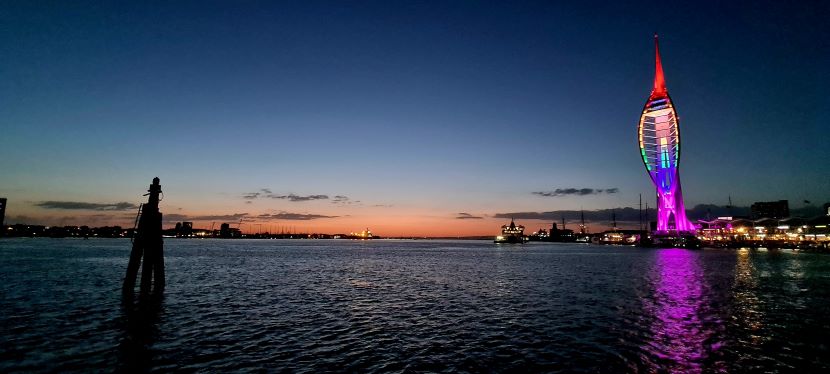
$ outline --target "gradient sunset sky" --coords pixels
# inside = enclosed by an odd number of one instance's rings
[[[830,38],[828,2],[637,2],[491,2],[487,1],[379,2],[178,2],[105,3],[100,2],[7,2],[0,11],[0,196],[9,198],[6,223],[130,225],[152,177],[160,176],[164,194],[161,209],[169,226],[180,220],[196,221],[196,227],[242,220],[244,230],[287,229],[335,233],[370,229],[379,235],[493,235],[510,214],[636,207],[640,192],[652,204],[654,191],[639,157],[636,122],[650,92],[654,68],[653,33],[659,33],[667,86],[678,109],[683,147],[679,166],[686,205],[709,204],[746,206],[755,201],[789,199],[792,207],[830,202],[830,149],[828,145]],[[549,220],[521,220],[531,230],[549,226]],[[609,224],[598,219],[596,230]]]

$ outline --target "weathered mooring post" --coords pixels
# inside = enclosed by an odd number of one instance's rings
[[[158,294],[162,292],[165,286],[162,229],[162,215],[159,210],[159,196],[161,192],[160,180],[156,176],[148,191],[148,202],[142,206],[137,230],[134,234],[133,245],[125,279],[123,285],[123,292],[129,295],[133,294],[138,271],[141,264],[142,254],[144,259],[142,269],[140,289],[142,294],[148,294],[151,290]]]

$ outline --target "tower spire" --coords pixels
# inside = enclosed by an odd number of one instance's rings
[[[651,96],[652,98],[665,95],[667,93],[661,60],[659,49],[658,35],[655,32],[654,36],[655,50],[655,68],[654,85],[653,90]]]

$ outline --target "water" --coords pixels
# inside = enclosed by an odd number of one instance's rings
[[[534,244],[500,247],[488,242],[446,241],[327,241],[167,240],[165,250],[168,285],[163,301],[122,308],[120,289],[131,245],[128,240],[2,239],[0,251],[0,371],[155,371],[188,370],[215,372],[267,370],[376,372],[497,371],[672,372],[825,371],[830,367],[830,255],[789,251],[741,250],[661,250],[569,244]]]

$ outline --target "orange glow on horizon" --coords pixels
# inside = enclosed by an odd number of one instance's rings
[[[283,214],[278,210],[251,211],[239,206],[217,204],[217,206],[202,210],[190,210],[173,206],[161,207],[164,218],[163,225],[165,229],[172,228],[179,222],[193,222],[193,229],[218,230],[224,222],[232,228],[238,228],[245,234],[265,233],[330,234],[347,234],[368,229],[374,234],[381,237],[494,237],[500,233],[501,226],[510,222],[510,218],[496,218],[474,210],[470,215],[440,211],[433,207],[382,208],[358,207],[347,210],[336,208],[302,210],[298,213],[284,213],[296,216],[323,216],[324,218],[304,219],[276,219],[268,216]],[[52,226],[88,226],[92,227],[117,226],[127,229],[134,227],[136,213],[132,211],[119,211],[103,214],[94,211],[62,213],[29,207],[8,218],[6,224],[21,224]],[[516,223],[525,226],[527,234],[541,229],[550,229],[552,221],[546,220],[516,218]],[[588,224],[590,232],[599,232],[609,229],[602,223],[597,222]],[[578,222],[569,221],[566,228],[578,231]]]

